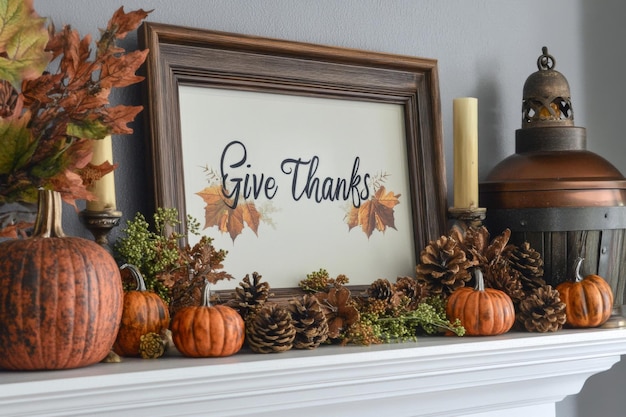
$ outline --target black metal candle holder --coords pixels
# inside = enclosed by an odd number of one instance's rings
[[[108,250],[111,251],[108,240],[108,236],[111,230],[118,225],[122,216],[122,212],[115,210],[94,211],[86,209],[80,212],[80,218],[87,229],[91,232],[94,237],[96,242]]]
[[[449,228],[458,227],[462,230],[465,230],[469,228],[478,228],[482,226],[486,216],[486,208],[474,207],[463,208],[451,207],[448,210],[450,222]]]

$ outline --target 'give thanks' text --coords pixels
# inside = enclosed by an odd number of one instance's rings
[[[317,202],[341,200],[346,201],[350,200],[355,208],[360,207],[362,201],[369,199],[370,195],[368,184],[370,173],[359,174],[360,160],[358,156],[353,159],[350,178],[343,178],[321,177],[316,174],[320,165],[320,158],[316,155],[309,159],[297,158],[286,158],[279,164],[282,173],[290,177],[292,198],[296,201],[303,199],[313,200]],[[261,172],[253,172],[252,164],[248,162],[248,153],[244,144],[239,141],[233,141],[226,145],[222,153],[220,163],[220,173],[222,184],[222,192],[225,197],[232,200],[232,204],[226,203],[232,208],[236,208],[240,199],[256,199],[261,196],[269,200],[275,197],[279,188],[277,181],[274,177]]]

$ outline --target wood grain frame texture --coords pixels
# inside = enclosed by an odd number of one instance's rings
[[[219,32],[150,22],[145,22],[139,32],[140,47],[150,50],[145,66],[145,95],[155,207],[177,207],[182,219],[186,218],[178,92],[179,85],[242,90],[359,101],[399,104],[404,109],[411,206],[416,257],[429,242],[445,233],[447,214],[445,172],[437,61],[430,59]],[[281,299],[299,293],[299,288],[273,289],[274,294]]]

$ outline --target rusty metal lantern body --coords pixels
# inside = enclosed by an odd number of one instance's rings
[[[479,187],[481,205],[487,208],[486,225],[493,235],[508,227],[512,232],[512,243],[520,244],[527,240],[544,258],[544,279],[554,286],[573,276],[576,257],[585,257],[586,272],[603,276],[609,283],[615,295],[615,308],[622,306],[626,271],[626,180],[620,172],[604,158],[586,150],[586,129],[575,126],[568,82],[562,74],[553,69],[555,61],[545,47],[537,63],[539,70],[528,77],[523,89],[522,128],[516,131],[515,154],[506,158],[493,168]]]

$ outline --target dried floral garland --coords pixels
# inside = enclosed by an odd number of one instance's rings
[[[365,293],[354,296],[347,286],[349,279],[344,274],[332,279],[324,268],[309,274],[299,284],[308,294],[289,300],[286,310],[291,312],[291,320],[285,320],[283,315],[277,317],[276,304],[268,300],[269,286],[257,272],[253,273],[253,281],[248,275],[243,279],[229,304],[238,310],[248,325],[247,330],[255,345],[252,351],[264,353],[287,350],[284,335],[291,337],[295,327],[295,342],[291,342],[292,347],[300,349],[311,349],[323,343],[368,345],[373,344],[409,341],[414,341],[418,335],[451,333],[462,337],[465,331],[458,320],[451,322],[446,318],[444,299],[439,296],[427,297],[423,288],[414,278],[400,276],[395,283],[380,279],[371,284]],[[265,329],[268,325],[274,331],[268,336]]]
[[[271,299],[271,287],[257,271],[243,278],[227,303],[245,319],[249,350],[260,353],[281,352],[291,349],[313,349],[323,344],[356,344],[361,345],[413,341],[420,335],[448,334],[461,336],[466,332],[459,319],[446,317],[447,298],[457,289],[474,284],[471,269],[480,267],[485,278],[485,285],[502,290],[514,300],[518,329],[534,332],[557,331],[563,327],[565,311],[558,292],[543,281],[543,261],[539,253],[526,242],[519,246],[509,243],[511,233],[508,229],[492,239],[487,228],[481,227],[464,230],[453,228],[448,234],[430,242],[420,253],[415,277],[397,277],[395,282],[382,278],[371,283],[363,294],[352,294],[347,276],[342,274],[333,277],[323,268],[308,274],[298,284],[304,294],[279,305]],[[115,244],[116,253],[125,261],[137,265],[145,275],[147,285],[168,301],[173,314],[179,306],[197,304],[196,290],[206,281],[213,282],[233,277],[220,269],[228,252],[214,249],[211,238],[204,237],[193,247],[179,245],[183,235],[173,231],[179,224],[177,209],[159,209],[154,214],[155,231],[151,230],[145,218],[140,214],[127,224],[124,237]],[[163,353],[151,334],[149,347],[158,347],[157,352],[147,352],[146,357],[157,357]],[[187,219],[187,231],[198,234],[199,224],[192,218]]]

